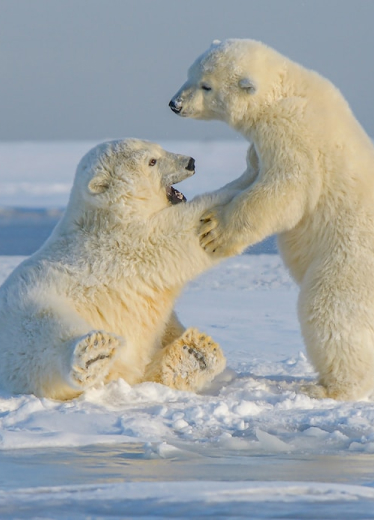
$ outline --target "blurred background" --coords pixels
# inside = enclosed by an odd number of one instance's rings
[[[374,0],[137,0],[0,0],[0,54],[1,70],[0,93],[0,140],[98,140],[121,136],[141,137],[153,140],[188,139],[233,139],[237,136],[221,123],[181,120],[168,109],[168,101],[185,79],[187,69],[194,59],[209,46],[212,40],[233,37],[258,39],[306,66],[315,69],[330,79],[340,88],[368,133],[374,136],[374,104],[372,99],[374,87],[373,51],[374,47]]]
[[[187,68],[214,40],[234,37],[258,39],[304,65],[316,70],[330,79],[339,87],[369,135],[374,136],[374,73],[373,60],[374,38],[374,0],[197,0],[0,0],[0,122],[0,254],[29,254],[36,250],[49,235],[67,203],[76,165],[83,154],[98,141],[129,136],[158,141],[170,150],[194,156],[197,161],[197,175],[184,183],[182,189],[189,199],[198,192],[214,189],[239,175],[244,170],[246,142],[221,122],[203,122],[179,118],[167,107],[170,98],[186,79]],[[250,252],[277,252],[272,239]]]

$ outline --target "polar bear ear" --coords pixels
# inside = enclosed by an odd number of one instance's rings
[[[255,83],[247,77],[246,77],[239,80],[239,87],[244,90],[251,94],[255,93],[257,89]]]
[[[96,174],[90,181],[88,185],[88,188],[91,193],[95,194],[99,194],[104,192],[109,188],[110,184],[110,176],[107,172],[103,171],[101,172]]]
[[[221,42],[220,40],[216,39],[214,40],[213,40],[211,45],[214,46],[216,46],[220,44]]]

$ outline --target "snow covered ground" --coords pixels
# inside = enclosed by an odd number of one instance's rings
[[[299,389],[302,382],[314,380],[315,375],[306,358],[296,315],[297,290],[284,268],[278,255],[245,255],[227,261],[190,284],[178,302],[177,309],[183,324],[196,326],[209,333],[222,345],[228,360],[228,370],[201,395],[175,391],[157,384],[145,383],[131,387],[122,380],[90,390],[71,402],[60,402],[28,396],[12,396],[0,392],[0,518],[7,518],[236,518],[324,518],[345,519],[374,518],[374,402],[340,403],[328,399],[317,401],[302,394]],[[0,144],[0,155],[5,158],[0,173],[0,205],[19,207],[59,208],[66,203],[74,165],[90,146],[86,143],[60,144]],[[179,186],[188,197],[228,181],[244,168],[245,143],[169,143],[170,150],[193,155],[197,160],[197,175]],[[23,258],[3,255],[0,259],[0,283]],[[1,191],[5,174],[13,180],[7,196]],[[35,201],[30,186],[35,183]],[[57,185],[66,187],[57,194]],[[28,181],[30,193],[23,186]]]

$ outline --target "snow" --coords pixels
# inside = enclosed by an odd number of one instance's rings
[[[196,326],[212,335],[222,345],[228,360],[228,369],[200,395],[172,390],[159,384],[145,383],[130,387],[123,379],[91,389],[74,401],[60,402],[33,396],[0,394],[0,518],[203,518],[374,518],[374,401],[352,402],[312,399],[301,392],[300,386],[316,377],[306,357],[296,314],[298,290],[288,275],[278,255],[244,255],[225,262],[189,284],[177,304],[178,315],[186,326]],[[0,146],[5,171],[12,171],[12,193],[2,191],[4,173],[0,174],[0,204],[18,207],[62,207],[66,202],[75,164],[93,143],[4,144]],[[197,157],[198,174],[181,188],[188,197],[227,181],[243,169],[245,143],[169,143],[169,149]],[[1,256],[0,262],[1,283],[23,257]],[[24,189],[26,181],[32,184],[35,180],[33,193]],[[56,172],[48,173],[53,163],[57,164]],[[67,186],[59,192],[55,187],[60,185]]]
[[[75,487],[42,488],[36,497],[34,489],[24,489],[0,494],[0,509],[4,503],[6,514],[17,512],[17,518],[29,518],[35,510],[46,509],[53,512],[53,519],[72,518],[72,511],[76,511],[74,518],[92,518],[92,513],[97,518],[206,518],[290,518],[286,513],[293,507],[297,515],[292,518],[320,518],[321,511],[324,519],[373,518],[368,512],[373,505],[374,493],[372,489],[346,485],[307,484],[291,483],[284,485],[272,483],[245,484],[241,483],[189,482],[180,483],[133,483]],[[51,518],[48,516],[38,516],[38,518]],[[18,508],[21,502],[23,509]]]
[[[39,448],[81,446],[97,444],[142,443],[152,446],[152,452],[162,457],[166,449],[181,449],[194,452],[212,449],[239,450],[245,455],[278,453],[309,454],[335,454],[347,451],[354,453],[374,453],[374,402],[339,403],[329,399],[321,400],[311,399],[300,391],[301,384],[312,381],[316,376],[305,356],[296,315],[297,290],[276,255],[246,255],[228,261],[191,283],[177,303],[178,314],[186,325],[198,326],[220,342],[228,358],[228,369],[201,395],[178,391],[153,383],[144,383],[131,387],[123,379],[91,389],[74,401],[62,402],[28,396],[10,396],[0,393],[0,449]],[[0,262],[0,277],[4,277],[21,259],[11,257],[4,263]],[[212,282],[210,289],[207,283],[209,277]]]
[[[226,262],[191,284],[179,300],[177,307],[182,322],[199,326],[220,342],[227,355],[229,369],[200,395],[172,390],[159,384],[145,383],[130,387],[123,379],[91,390],[71,402],[61,402],[29,396],[0,395],[0,464],[4,467],[3,457],[10,453],[22,460],[25,452],[34,466],[42,453],[48,459],[42,465],[57,473],[52,454],[61,449],[70,456],[76,483],[71,486],[71,475],[51,477],[49,472],[47,482],[36,472],[37,489],[29,478],[19,486],[19,470],[15,470],[14,482],[10,487],[8,477],[0,495],[0,513],[9,519],[21,503],[26,518],[40,510],[47,503],[58,509],[53,518],[63,518],[68,510],[75,511],[73,518],[84,518],[83,513],[119,515],[126,502],[129,518],[146,517],[157,507],[160,518],[167,518],[176,508],[180,518],[198,516],[203,512],[214,516],[218,510],[244,517],[252,503],[261,503],[261,515],[252,518],[272,518],[278,511],[299,511],[297,518],[307,518],[308,504],[329,504],[337,518],[352,518],[352,509],[343,507],[342,503],[355,504],[355,512],[363,508],[364,518],[374,518],[374,497],[372,465],[374,460],[374,402],[340,403],[330,400],[315,400],[301,393],[299,387],[302,382],[314,380],[315,375],[305,356],[296,316],[297,291],[276,255],[245,255]],[[87,486],[87,475],[75,476],[79,464],[81,449],[89,449],[96,466],[94,483]],[[2,279],[22,259],[13,257],[0,257],[0,275]],[[115,450],[117,463],[125,459],[133,468],[120,471],[99,454],[101,448],[110,460],[111,450]],[[101,464],[108,468],[110,478],[101,478]],[[138,460],[133,460],[132,449],[139,454]],[[302,481],[317,480],[309,484]]]

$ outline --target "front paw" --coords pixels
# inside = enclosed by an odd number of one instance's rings
[[[198,230],[199,239],[201,247],[207,252],[217,257],[225,257],[232,256],[240,252],[240,247],[235,238],[235,233],[233,233],[229,222],[225,217],[223,208],[215,208],[204,213],[200,220],[200,226]]]

